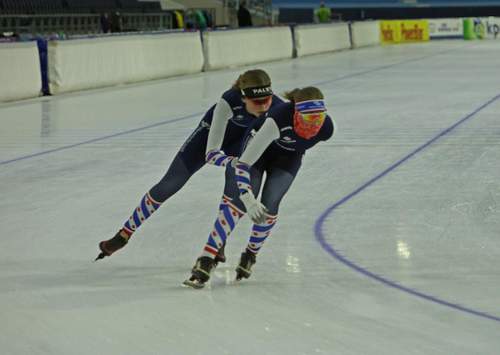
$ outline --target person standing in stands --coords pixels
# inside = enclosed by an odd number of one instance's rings
[[[207,27],[207,20],[202,10],[196,9],[198,10],[194,10],[195,17],[196,23],[196,28],[200,30],[205,30]]]
[[[292,184],[301,166],[303,157],[307,151],[320,142],[329,140],[334,132],[334,122],[327,113],[323,93],[316,87],[296,88],[285,94],[285,98],[291,100],[272,107],[268,112],[266,119],[254,123],[247,131],[243,144],[244,150],[239,159],[226,166],[226,177],[223,198],[224,203],[220,205],[217,217],[200,256],[196,261],[192,269],[190,278],[184,281],[184,285],[198,289],[203,287],[209,279],[212,271],[220,261],[218,256],[225,246],[227,240],[241,218],[247,213],[251,219],[253,224],[247,246],[242,254],[236,270],[236,281],[250,277],[252,267],[256,262],[256,257],[277,222],[280,203]],[[257,199],[262,186],[261,200]]]
[[[103,13],[100,18],[100,21],[102,33],[109,33],[111,28],[111,24],[110,19],[108,13]]]
[[[118,33],[122,31],[122,19],[121,15],[119,11],[115,11],[112,15],[111,20],[111,32],[116,33]]]
[[[238,24],[240,28],[245,27],[251,27],[253,26],[252,22],[252,18],[250,13],[248,9],[246,7],[246,3],[244,0],[240,2],[240,4],[237,15],[238,17]]]
[[[271,79],[265,71],[259,69],[244,71],[229,90],[225,91],[219,101],[208,110],[197,127],[181,147],[163,178],[144,195],[130,216],[113,238],[99,243],[100,253],[96,260],[109,256],[126,245],[131,237],[146,220],[165,202],[183,187],[190,178],[194,174],[207,163],[212,165],[224,167],[240,154],[242,140],[248,127],[255,121],[265,119],[265,113],[272,107],[284,101],[273,93],[271,87]],[[219,259],[225,260],[222,251]]]
[[[331,10],[324,5],[326,4],[322,1],[320,4],[320,7],[315,11],[315,15],[318,23],[327,23],[331,22]]]

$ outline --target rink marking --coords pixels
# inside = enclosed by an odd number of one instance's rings
[[[457,48],[453,48],[422,56],[406,60],[373,68],[363,71],[345,75],[340,77],[319,82],[313,83],[312,86],[319,86],[329,84],[329,83],[345,79],[349,79],[355,77],[376,72],[383,70],[401,65],[410,63],[426,59],[444,54],[462,49],[469,46],[462,46]]]
[[[500,317],[473,309],[435,297],[399,284],[384,277],[376,274],[360,266],[343,256],[331,245],[326,242],[322,227],[327,217],[337,208],[347,202],[352,198],[391,172],[417,154],[453,130],[460,125],[473,117],[482,110],[500,98],[500,94],[487,101],[475,110],[416,149],[350,193],[326,209],[317,219],[314,226],[314,231],[316,239],[324,250],[333,257],[353,270],[385,285],[437,304],[480,317],[500,322]]]
[[[169,120],[165,120],[157,123],[104,136],[64,146],[14,158],[8,160],[0,161],[0,166],[24,160],[73,148],[83,145],[89,144],[141,131],[159,126],[168,124],[202,115],[206,112],[204,111],[180,117]],[[400,65],[422,60],[461,49],[465,46],[460,47],[438,52],[436,53],[432,53],[428,55],[410,59],[403,61],[373,68],[367,70],[349,74],[324,81],[317,82],[310,84],[313,86],[319,86],[328,84],[334,82],[379,71]]]
[[[104,140],[121,136],[160,126],[165,125],[201,115],[205,112],[196,113],[180,117],[159,122],[145,126],[116,133],[92,139],[77,143],[64,146],[35,153],[4,161],[0,161],[0,165],[4,165],[15,162],[48,154],[77,147],[83,145],[98,142]]]

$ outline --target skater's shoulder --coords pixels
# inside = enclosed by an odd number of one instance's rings
[[[289,125],[291,123],[293,116],[293,110],[294,110],[292,102],[282,102],[272,107],[268,112],[266,117],[272,118],[277,124],[279,126]]]
[[[235,105],[240,105],[243,103],[242,99],[242,95],[241,91],[235,88],[231,88],[222,94],[222,98],[232,106]]]

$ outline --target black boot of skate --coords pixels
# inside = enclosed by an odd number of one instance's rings
[[[128,240],[123,237],[122,237],[120,230],[114,237],[110,239],[105,241],[101,241],[99,244],[99,248],[102,252],[96,257],[95,261],[102,259],[107,256],[111,256],[113,253],[122,248],[128,243]]]
[[[241,255],[240,261],[239,264],[236,269],[236,280],[239,281],[244,278],[249,278],[251,274],[251,270],[252,266],[256,263],[256,254],[252,252],[248,249],[246,249]]]
[[[225,263],[226,261],[226,257],[224,253],[225,243],[219,250],[217,254],[214,259],[214,264],[213,268],[217,267],[218,263]],[[194,271],[197,264],[195,264],[192,269],[191,271],[193,272]]]
[[[184,285],[199,289],[203,288],[206,282],[209,280],[211,271],[214,269],[217,263],[214,259],[206,256],[202,256],[197,259],[195,264],[192,269],[192,273],[191,277],[183,282]]]
[[[222,247],[219,249],[217,254],[215,258],[215,265],[216,267],[219,262],[221,263],[225,263],[226,262],[226,258],[224,253],[225,247],[225,242]]]

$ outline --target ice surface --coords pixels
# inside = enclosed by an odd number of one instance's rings
[[[500,350],[500,128],[500,42],[441,41],[423,44],[377,47],[252,66],[263,68],[271,74],[275,92],[316,84],[322,91],[339,129],[333,139],[308,152],[302,169],[282,204],[279,222],[259,255],[251,279],[234,284],[234,268],[247,241],[249,222],[241,222],[227,246],[228,262],[217,269],[208,286],[200,291],[181,287],[210,230],[222,190],[222,169],[206,167],[139,229],[125,250],[94,264],[98,241],[112,237],[145,193],[162,176],[176,152],[206,111],[245,67],[128,86],[37,99],[0,105],[0,354],[74,354],[262,354],[498,354]]]

